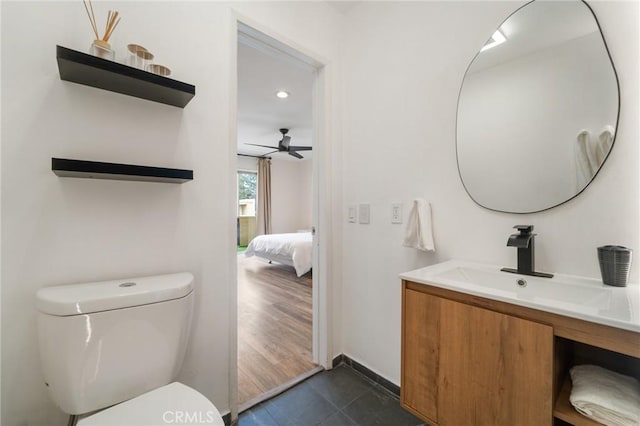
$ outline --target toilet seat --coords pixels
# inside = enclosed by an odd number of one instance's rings
[[[177,382],[173,382],[132,399],[116,405],[79,420],[77,426],[140,426],[183,425],[181,426],[201,425],[224,426],[224,422],[221,415],[214,404],[196,390]]]

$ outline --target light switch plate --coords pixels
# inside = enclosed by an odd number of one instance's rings
[[[356,222],[357,214],[357,206],[355,205],[350,205],[348,208],[348,222],[350,223],[354,223]]]
[[[358,208],[359,218],[359,223],[362,224],[369,224],[370,222],[370,204],[360,204]]]
[[[392,203],[391,214],[391,223],[396,224],[402,224],[402,216],[403,218],[402,209],[402,203]]]

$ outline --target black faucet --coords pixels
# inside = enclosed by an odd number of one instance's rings
[[[535,234],[532,233],[533,229],[533,225],[517,225],[513,227],[518,230],[520,234],[512,234],[507,241],[507,246],[517,247],[517,255],[518,259],[517,264],[517,269],[509,268],[502,268],[501,271],[526,275],[549,278],[553,277],[553,274],[539,272],[535,272],[535,255],[534,248]]]

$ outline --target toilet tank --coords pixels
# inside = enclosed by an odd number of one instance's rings
[[[187,272],[175,274],[42,288],[36,296],[39,347],[45,385],[51,397],[61,410],[69,414],[82,414],[107,407],[132,398],[173,381],[181,366],[189,336],[193,302],[193,275]]]

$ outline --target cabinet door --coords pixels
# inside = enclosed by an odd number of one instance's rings
[[[549,326],[448,300],[442,298],[440,309],[440,358],[438,382],[439,387],[438,404],[440,426],[457,425],[546,425],[552,424],[553,329]]]
[[[443,426],[478,425],[498,426],[527,425],[548,425],[552,423],[552,375],[553,334],[552,327],[407,289],[404,292],[402,376],[401,398],[404,405],[431,422]]]
[[[401,404],[430,422],[437,422],[438,380],[440,316],[440,299],[414,290],[406,289],[403,293],[403,309],[401,379]]]

